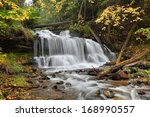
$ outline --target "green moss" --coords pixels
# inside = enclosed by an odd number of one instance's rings
[[[1,90],[0,91],[0,100],[4,99],[4,97]]]
[[[73,24],[75,25],[70,25],[69,28],[69,30],[74,30],[80,32],[80,34],[84,36],[85,37],[90,37],[91,33],[89,29],[88,30],[87,25],[81,24]]]
[[[22,54],[18,53],[13,54],[15,53],[10,53],[8,54],[7,55],[7,65],[9,69],[16,73],[25,72],[26,72],[26,70],[22,64],[25,63],[30,59],[31,55],[29,54],[22,53],[24,54],[20,53]]]
[[[0,96],[3,98],[8,96],[10,92],[10,88],[3,88],[2,90],[2,94],[4,95]]]
[[[10,69],[14,72],[24,72],[24,67],[23,69],[22,65],[18,64],[17,61],[17,55],[10,53],[6,56],[9,57],[7,59],[7,63],[9,64],[7,64]]]
[[[149,74],[150,76],[150,69],[146,70],[144,70],[146,74]]]
[[[28,82],[27,84],[26,79],[24,76],[22,76],[19,75],[15,77],[11,83],[12,85],[17,86],[23,87],[28,86]]]

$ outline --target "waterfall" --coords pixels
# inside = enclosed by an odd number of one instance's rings
[[[95,66],[95,65],[99,66],[104,64],[109,61],[109,58],[105,55],[101,45],[94,41],[90,39],[81,38],[77,37],[73,37],[71,36],[69,31],[63,31],[58,35],[55,34],[50,31],[46,30],[36,31],[37,38],[34,43],[34,58],[38,64],[38,67],[41,68],[64,68],[74,66],[78,67],[82,66],[83,68],[88,66],[89,67]],[[113,52],[108,52],[111,53]]]

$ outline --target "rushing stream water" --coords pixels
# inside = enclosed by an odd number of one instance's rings
[[[34,59],[35,59],[37,63],[39,68],[44,69],[44,73],[46,73],[49,78],[50,78],[51,82],[62,82],[61,84],[66,90],[69,89],[75,89],[78,93],[78,98],[76,99],[111,99],[115,98],[120,99],[141,99],[140,93],[138,93],[142,90],[144,90],[148,92],[149,87],[147,86],[134,86],[127,83],[126,84],[126,85],[119,84],[119,82],[115,83],[112,82],[114,81],[108,80],[99,80],[101,81],[94,80],[90,80],[92,76],[87,75],[85,72],[80,73],[74,72],[65,72],[63,71],[67,71],[79,69],[85,69],[94,67],[97,68],[103,65],[111,60],[115,59],[115,54],[109,50],[106,46],[101,45],[90,39],[86,39],[77,37],[73,37],[71,36],[69,31],[63,31],[58,35],[55,34],[47,30],[36,31],[37,38],[34,44]],[[55,73],[55,77],[52,77],[51,73]],[[148,97],[150,96],[145,96]]]

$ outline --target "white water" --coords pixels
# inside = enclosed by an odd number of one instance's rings
[[[86,39],[77,37],[71,37],[71,34],[70,36],[69,31],[63,31],[58,35],[55,34],[47,30],[36,31],[36,35],[38,35],[38,39],[35,41],[34,46],[34,59],[37,61],[39,69],[40,68],[53,68],[58,70],[69,69],[88,68],[101,66],[110,60],[109,59],[105,54],[101,46],[101,45],[90,39]],[[108,53],[113,57],[114,57],[114,54],[111,52]]]
[[[78,99],[88,99],[93,100],[97,99],[102,100],[100,99],[105,100],[103,99],[111,100],[116,97],[116,98],[120,99],[129,100],[149,99],[150,99],[150,95],[149,91],[150,86],[134,86],[130,85],[124,86],[117,86],[114,84],[109,83],[110,80],[105,81],[101,81],[91,80],[88,78],[93,77],[88,75],[82,74],[78,74],[74,72],[70,73],[64,72],[60,72],[62,73],[56,74],[56,77],[48,76],[51,80],[51,82],[57,82],[62,81],[64,82],[63,86],[64,86],[66,90],[69,89],[74,89],[78,91],[79,92],[77,100]],[[105,90],[108,90],[113,92],[114,94],[113,98],[110,98],[103,94]],[[143,91],[147,93],[144,95],[139,95],[138,93],[139,91]],[[70,85],[68,86],[65,84],[69,83]]]
[[[104,47],[107,51],[106,53],[103,51],[102,46],[90,39],[85,39],[77,37],[71,37],[69,31],[64,31],[57,35],[47,30],[36,31],[37,38],[34,44],[34,59],[35,59],[37,63],[39,68],[44,68],[46,69],[45,74],[49,74],[53,72],[67,70],[79,69],[97,67],[101,66],[110,60],[108,59],[110,58],[114,58],[116,54],[112,53],[105,45]],[[80,74],[71,72],[72,73],[66,72],[62,72],[58,74],[56,73],[55,72],[56,77],[53,77],[50,75],[47,76],[50,78],[51,82],[63,81],[65,89],[72,89],[72,88],[78,91],[79,92],[78,97],[78,99],[112,99],[105,96],[103,92],[107,90],[114,92],[114,97],[117,97],[123,99],[147,99],[147,97],[150,97],[149,93],[146,94],[145,97],[140,97],[138,94],[138,90],[140,90],[144,91],[148,89],[142,86],[134,86],[130,85],[126,86],[116,86],[112,84],[108,83],[108,81],[100,81],[92,80],[88,79],[92,76],[86,75],[84,73]],[[65,85],[68,83],[70,86]]]

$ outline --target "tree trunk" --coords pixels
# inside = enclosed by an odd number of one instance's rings
[[[101,42],[99,38],[92,29],[89,25],[86,25],[86,26],[91,33],[99,44],[101,44]]]
[[[116,61],[116,65],[118,65],[121,59],[123,53],[131,37],[132,33],[134,30],[137,24],[136,23],[134,24],[133,25],[128,33],[128,34],[124,43],[122,47],[120,52]]]
[[[61,26],[68,24],[74,23],[78,21],[77,20],[74,20],[70,21],[66,21],[53,23],[40,25],[34,26],[29,27],[32,28],[41,28],[53,26],[58,26],[63,25]]]
[[[84,1],[84,21],[86,18],[86,6],[87,8],[86,4],[87,6],[87,1],[85,0]]]
[[[78,15],[78,20],[80,20],[82,10],[84,2],[84,0],[83,0],[81,4],[80,9]]]
[[[110,39],[110,29],[111,29],[110,25],[108,25],[108,29],[107,40],[108,42]]]
[[[98,79],[104,76],[117,70],[128,64],[130,64],[139,60],[149,53],[150,51],[149,49],[145,49],[147,50],[142,50],[144,51],[136,55],[130,59],[126,60],[111,67],[104,69],[104,71],[103,72],[99,72],[97,79],[98,77]]]

